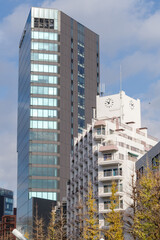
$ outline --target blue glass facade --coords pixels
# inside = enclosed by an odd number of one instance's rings
[[[35,28],[35,14],[37,17],[44,12],[34,8],[31,11],[27,20],[20,44],[19,59],[19,78],[18,101],[18,138],[17,142],[18,158],[18,174],[17,209],[17,223],[25,229],[31,224],[33,218],[29,219],[32,214],[32,205],[29,199],[33,197],[38,197],[53,200],[57,200],[57,191],[59,184],[59,167],[58,162],[59,142],[58,144],[59,136],[58,130],[59,128],[58,120],[59,116],[58,102],[59,88],[58,84],[59,82],[58,68],[59,70],[58,39],[58,33],[50,32],[50,27],[48,30]],[[56,18],[58,10],[54,10],[47,12],[45,9],[45,14],[49,14]]]
[[[17,203],[17,225],[22,228],[27,229],[32,223],[33,208],[31,198],[36,197],[51,200],[59,200],[66,195],[66,183],[69,177],[69,163],[70,151],[72,150],[74,137],[81,131],[92,118],[92,109],[95,105],[98,83],[98,77],[97,73],[99,57],[97,51],[99,37],[97,35],[86,28],[60,11],[52,9],[32,8],[27,20],[22,36],[19,47],[19,77],[18,100],[18,137],[17,141],[18,161],[18,180]],[[93,44],[91,49],[89,45],[88,37]],[[86,52],[93,55],[86,58]],[[91,62],[89,68],[87,62]],[[89,78],[92,74],[92,79]]]
[[[0,222],[1,220],[3,215],[13,215],[13,192],[9,190],[1,188],[0,189]]]
[[[85,39],[84,26],[78,23],[78,60],[78,102],[78,132],[81,133],[85,127],[85,43]],[[79,104],[80,102],[84,104]]]

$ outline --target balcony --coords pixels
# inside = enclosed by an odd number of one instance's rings
[[[112,193],[110,192],[101,192],[103,193],[99,193],[99,197],[103,198],[104,196],[104,198],[109,197],[110,197]],[[122,196],[123,196],[124,193],[120,191],[119,191],[115,193],[117,194],[115,195]]]
[[[100,213],[104,214],[109,212],[111,210],[109,209],[100,209],[99,212]],[[124,209],[120,208],[116,208],[118,209],[115,209],[115,211],[122,211]]]
[[[105,139],[105,134],[101,134],[95,133],[94,136],[94,140],[97,140],[98,141],[102,139]]]
[[[105,160],[103,159],[99,161],[98,164],[100,166],[106,166],[118,164],[122,164],[123,162],[123,160],[115,159],[107,159]]]
[[[109,181],[115,180],[119,180],[123,179],[122,172],[122,168],[120,168],[116,167],[118,168],[108,169],[107,169],[103,171],[103,175],[100,175],[99,178],[100,181],[106,181],[111,180]]]
[[[123,178],[123,176],[122,175],[118,175],[116,176],[109,176],[99,177],[99,181],[103,181],[101,182],[105,181],[109,181],[118,180],[122,180]]]
[[[106,126],[106,125],[105,121],[101,120],[97,121],[96,121],[94,125],[95,129],[97,127],[102,127],[100,126],[104,127]]]
[[[99,151],[103,153],[107,152],[118,151],[118,148],[115,143],[111,143],[104,146],[101,146],[99,149]]]

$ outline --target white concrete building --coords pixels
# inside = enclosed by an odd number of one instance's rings
[[[116,181],[118,189],[119,203],[118,210],[124,210],[127,208],[130,201],[129,197],[127,193],[130,189],[131,176],[135,173],[135,162],[141,157],[157,143],[156,139],[148,135],[147,128],[141,126],[140,100],[128,97],[123,90],[121,93],[109,96],[101,97],[97,96],[97,105],[91,125],[88,125],[86,130],[74,140],[74,153],[71,157],[71,166],[70,179],[68,186],[67,208],[68,208],[67,218],[69,226],[68,231],[71,240],[71,236],[76,234],[81,213],[80,212],[79,202],[82,201],[83,206],[85,204],[88,188],[88,182],[91,181],[93,185],[93,192],[98,205],[100,228],[105,225],[103,214],[108,212],[110,205],[111,187],[112,181]]]

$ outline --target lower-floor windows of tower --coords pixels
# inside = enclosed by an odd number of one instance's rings
[[[57,96],[58,95],[58,91],[57,87],[47,87],[35,86],[31,86],[31,94],[37,94],[48,95],[52,95]]]
[[[52,84],[58,84],[58,77],[57,76],[53,76],[39,75],[31,75],[31,82],[45,83],[49,84],[47,83]]]
[[[53,118],[57,118],[58,116],[58,112],[57,110],[43,109],[30,109],[30,116],[35,117],[40,117]]]
[[[31,71],[34,72],[38,72],[53,73],[58,73],[58,66],[54,65],[40,64],[31,64]]]
[[[56,99],[52,98],[39,98],[33,97],[30,99],[30,103],[31,105],[35,105],[40,106],[38,105],[43,106],[48,106],[52,107],[50,106],[57,107],[58,105],[58,99],[54,98]]]
[[[29,150],[31,152],[43,152],[48,153],[46,152],[53,153],[58,153],[59,149],[58,150],[58,145],[56,144],[46,143],[48,144],[42,143],[30,143]]]
[[[58,123],[55,121],[46,121],[34,120],[30,120],[30,128],[41,129],[58,129]]]
[[[39,155],[34,155],[30,153],[29,159],[29,163],[33,164],[37,164],[52,165],[58,165],[59,163],[59,161],[58,156],[50,155],[49,156],[47,152],[47,155],[41,155],[37,154]]]
[[[49,176],[54,177],[58,177],[59,173],[58,174],[58,169],[53,167],[29,167],[29,176],[47,176],[45,177]]]
[[[31,49],[38,50],[52,51],[56,51],[57,53],[58,49],[58,44],[56,43],[52,43],[38,42],[31,42]]]
[[[35,197],[45,199],[52,200],[56,201],[57,199],[57,193],[55,192],[29,192],[29,199],[32,199],[30,198]]]
[[[58,141],[58,133],[54,132],[38,131],[30,131],[30,140],[41,141]]]
[[[58,187],[58,182],[57,180],[49,179],[29,179],[29,188],[33,188],[48,189],[57,189]]]

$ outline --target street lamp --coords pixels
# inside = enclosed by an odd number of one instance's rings
[[[26,240],[26,238],[16,229],[15,228],[12,232],[13,235],[20,240]]]

